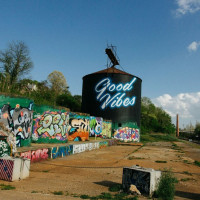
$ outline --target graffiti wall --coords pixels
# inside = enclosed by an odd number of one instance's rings
[[[120,140],[120,141],[129,142],[139,142],[140,140],[140,138],[139,129],[124,127],[125,128],[121,128],[117,129],[117,130],[114,134],[114,138]]]
[[[13,131],[13,132],[16,137],[16,142],[17,146],[29,146],[31,142],[32,125],[33,119],[33,103],[29,101],[29,105],[27,107],[23,107],[19,104],[15,104],[15,107],[11,107],[13,106],[7,102],[9,100],[7,96],[3,101],[7,103],[2,105],[2,101],[1,103],[0,114],[0,122],[4,124],[6,128]],[[1,98],[2,100],[2,95]]]
[[[103,141],[99,142],[99,147],[100,149],[104,148],[108,146],[108,142],[106,141]]]
[[[66,146],[54,147],[51,149],[51,158],[54,159],[60,157],[68,156],[69,155],[73,154],[73,145],[68,145],[70,146]]]
[[[90,136],[101,136],[102,132],[102,126],[103,118],[97,117],[96,117],[91,116],[90,119]]]
[[[111,138],[112,130],[112,122],[104,121],[103,120],[102,127],[102,137],[105,138]]]
[[[22,152],[20,155],[20,157],[25,158],[27,158],[31,160],[31,162],[36,162],[45,160],[49,157],[48,152],[49,154],[49,149],[45,148],[44,149],[32,150],[26,152]]]
[[[69,113],[69,117],[68,134],[68,140],[71,141],[81,141],[89,140],[89,122],[90,116],[78,115],[74,113]]]
[[[68,133],[67,128],[69,120],[69,113],[67,112],[58,112],[56,111],[52,112],[48,111],[41,115],[37,116],[36,120],[35,118],[34,121],[32,140],[39,142],[37,143],[47,143],[60,141],[63,142],[67,142],[68,137]]]
[[[0,138],[0,157],[9,156],[11,152],[10,146],[8,144],[6,140],[1,140]]]

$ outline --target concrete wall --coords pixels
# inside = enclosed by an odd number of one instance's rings
[[[111,138],[112,132],[112,122],[104,121],[103,120],[102,127],[102,137],[105,138]]]
[[[41,115],[35,115],[37,116],[34,120],[35,123],[34,124],[33,129],[32,140],[38,143],[50,143],[63,142],[67,142],[68,136],[68,132],[67,128],[69,121],[69,114],[68,112],[64,112],[52,111],[53,112],[48,111]]]
[[[90,119],[90,136],[101,136],[102,134],[102,128],[103,118],[99,117],[97,117],[91,116]]]
[[[33,103],[31,100],[23,98],[12,98],[7,96],[1,95],[0,96],[0,122],[4,124],[8,129],[13,131],[15,136],[16,136],[16,140],[17,146],[29,146],[31,142],[32,127],[33,119]]]
[[[140,140],[140,136],[139,129],[134,128],[124,127],[125,128],[120,128],[115,131],[114,136],[115,139],[126,142],[139,142]]]
[[[97,142],[93,142],[77,144],[67,145],[60,146],[49,148],[45,148],[41,149],[33,150],[22,152],[20,153],[20,157],[25,158],[27,158],[31,160],[31,162],[36,162],[43,161],[49,159],[56,159],[56,158],[68,156],[74,154],[81,153],[86,151],[90,151],[96,149],[100,149],[104,148],[108,146],[116,145],[116,141],[113,139],[104,141]]]

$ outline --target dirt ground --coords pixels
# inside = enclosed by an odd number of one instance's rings
[[[0,190],[0,200],[22,200],[26,199],[35,200],[48,200],[71,199],[77,200],[81,198],[75,196],[86,194],[92,196],[100,195],[103,192],[109,192],[108,187],[117,183],[122,183],[122,174],[123,167],[129,167],[133,165],[137,165],[158,170],[171,169],[179,181],[176,185],[176,193],[175,200],[188,199],[200,200],[200,167],[193,164],[194,160],[200,161],[200,146],[186,142],[177,142],[173,143],[169,142],[158,142],[156,143],[150,143],[141,147],[137,146],[111,146],[103,149],[95,150],[74,155],[63,158],[36,163],[31,164],[30,177],[24,180],[13,182],[8,182],[0,180],[0,184],[12,185],[17,188],[13,190]],[[64,195],[53,195],[57,191],[62,191]],[[139,200],[148,199],[147,197],[139,196]],[[158,163],[155,161],[166,161],[166,163]]]

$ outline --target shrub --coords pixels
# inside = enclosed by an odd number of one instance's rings
[[[174,199],[175,189],[175,183],[177,183],[177,179],[173,176],[172,172],[168,171],[169,172],[163,172],[159,183],[158,188],[156,192],[157,195],[159,199],[164,200],[172,200]]]

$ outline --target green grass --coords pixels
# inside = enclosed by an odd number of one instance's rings
[[[115,184],[109,187],[109,189],[110,192],[117,192],[121,190],[122,189],[122,185],[120,184]]]
[[[142,135],[141,136],[141,141],[142,143],[153,142],[157,142],[164,141],[169,142],[178,141],[178,140],[175,136],[167,134],[161,134],[163,135],[159,134],[160,135],[156,134],[158,135],[154,134],[144,134]]]
[[[50,171],[48,170],[43,170],[42,172],[46,173]]]
[[[0,184],[1,191],[2,190],[12,190],[17,188],[15,187],[10,185]]]
[[[56,195],[63,195],[63,192],[61,191],[54,191],[53,194]]]
[[[196,180],[192,178],[182,178],[184,179],[180,179],[180,181],[184,182],[192,180]]]
[[[38,191],[34,191],[34,190],[30,193],[38,193]]]
[[[194,163],[195,165],[200,167],[200,162],[195,160]]]
[[[176,150],[181,151],[181,146],[180,148],[177,144],[173,143],[172,144],[172,149]]]
[[[167,163],[167,161],[157,160],[154,162],[159,163]]]
[[[179,182],[178,181],[170,171],[166,171],[168,172],[163,172],[161,176],[161,178],[159,183],[158,188],[154,195],[156,197],[159,199],[166,200],[172,200],[174,199],[175,189],[175,183]]]
[[[99,195],[95,196],[90,196],[85,194],[83,195],[76,196],[76,197],[80,197],[82,199],[98,200],[103,200],[101,199],[106,200],[136,200],[138,199],[137,196],[133,196],[129,197],[131,196],[128,197],[128,194],[124,193],[118,193],[113,195],[110,193],[106,193],[104,192]]]

